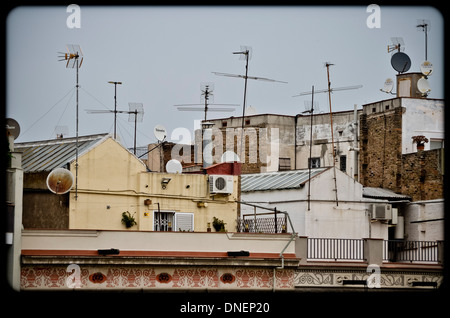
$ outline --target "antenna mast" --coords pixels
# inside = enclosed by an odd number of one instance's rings
[[[425,61],[427,61],[427,38],[428,28],[430,24],[431,23],[427,20],[419,20],[417,25],[416,26],[419,30],[421,29],[425,34]]]
[[[83,54],[79,45],[68,44],[66,47],[66,53],[58,52],[65,55],[57,56],[62,59],[57,61],[67,61],[66,68],[69,68],[69,63],[71,63],[71,68],[74,68],[76,65],[76,162],[75,166],[76,170],[75,183],[75,200],[77,200],[77,191],[78,169],[78,128],[79,120],[78,115],[79,111],[79,78],[78,73],[83,61]],[[81,62],[78,60],[81,56]]]
[[[212,72],[213,73],[220,76],[244,78],[244,92],[243,111],[241,128],[241,141],[240,158],[243,158],[242,153],[242,146],[244,143],[243,137],[244,123],[246,105],[247,83],[247,79],[261,80],[266,81],[274,82],[287,83],[288,82],[281,81],[260,77],[256,77],[248,76],[248,62],[250,58],[251,60],[252,51],[251,47],[247,46],[241,46],[241,51],[237,52],[233,52],[233,54],[239,54],[241,55],[240,59],[245,59],[246,63],[245,70],[245,75],[229,74],[228,73]]]
[[[231,112],[235,110],[234,108],[217,108],[207,107],[210,106],[220,105],[223,106],[240,106],[237,104],[213,104],[209,103],[213,97],[214,83],[201,83],[200,88],[202,93],[201,94],[204,98],[204,103],[200,104],[180,104],[176,105],[178,110],[183,111],[204,111],[204,121],[208,120],[207,119],[207,111],[224,112]],[[183,107],[186,106],[199,106],[204,104],[204,108],[198,107]]]
[[[116,99],[117,91],[117,85],[122,85],[122,82],[112,81],[108,81],[108,83],[113,84],[114,84],[115,88],[114,100],[115,104],[114,111],[114,139],[116,139],[116,129],[117,111],[117,97]]]
[[[323,89],[323,90],[303,92],[297,95],[292,96],[294,97],[303,96],[312,94],[317,93],[323,93],[327,92],[329,97],[330,117],[331,134],[332,144],[333,166],[334,173],[334,177],[336,196],[336,205],[338,206],[337,184],[336,177],[336,170],[335,163],[336,155],[334,147],[334,140],[333,127],[332,114],[331,93],[334,91],[348,90],[357,89],[362,87],[362,85],[350,86],[346,87],[332,88],[331,85],[329,71],[329,66],[334,65],[334,64],[325,61],[324,65],[327,69],[327,73],[328,89]]]

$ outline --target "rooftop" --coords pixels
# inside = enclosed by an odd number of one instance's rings
[[[271,172],[251,174],[243,174],[241,177],[241,190],[242,192],[270,190],[291,189],[301,188],[309,179],[309,169],[302,169],[300,170],[296,170],[277,172]],[[328,169],[331,167],[323,167],[319,168],[311,169],[311,179]]]
[[[411,197],[407,195],[402,194],[398,194],[393,191],[389,189],[373,187],[364,187],[363,190],[363,197],[370,198],[384,199],[391,200],[411,200]]]
[[[22,152],[22,167],[24,172],[33,172],[50,171],[56,168],[63,167],[65,166],[76,158],[76,137],[70,138],[56,139],[40,141],[17,143],[14,145],[15,151]],[[98,134],[78,137],[78,154],[79,156],[92,148],[110,136],[109,134]]]

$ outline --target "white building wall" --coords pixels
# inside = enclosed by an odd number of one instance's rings
[[[429,241],[444,240],[444,221],[432,221],[416,223],[410,223],[416,221],[422,221],[440,219],[444,219],[444,199],[438,199],[440,200],[419,201],[413,202],[408,205],[405,212],[405,239],[409,241]]]
[[[416,144],[413,143],[412,136],[423,135],[430,141],[425,144],[425,150],[430,150],[431,140],[435,139],[444,140],[444,101],[442,100],[408,98],[402,98],[402,107],[406,107],[402,117],[402,154],[412,153],[417,151]]]
[[[308,212],[308,182],[301,188],[286,190],[280,190],[241,192],[241,200],[247,202],[288,212],[294,226],[294,230],[301,236],[306,236],[314,238],[351,238],[355,239],[370,238],[379,238],[388,239],[388,225],[380,222],[371,222],[368,213],[369,203],[365,202],[362,196],[362,185],[344,173],[336,169],[338,196],[338,203],[337,205],[334,189],[334,176],[333,169],[330,169],[312,179],[310,208]],[[254,214],[254,207],[242,205],[241,214]],[[257,208],[256,213],[265,213],[269,211]]]

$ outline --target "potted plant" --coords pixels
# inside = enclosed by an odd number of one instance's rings
[[[428,143],[429,140],[424,136],[423,135],[420,135],[416,136],[412,136],[413,142],[417,144],[417,150],[424,150],[425,143]]]
[[[127,227],[125,228],[130,228],[135,225],[137,225],[137,223],[135,219],[134,220],[134,215],[136,212],[133,215],[133,216],[129,213],[131,212],[126,211],[122,213],[122,218],[121,222]]]
[[[219,220],[218,218],[214,217],[213,218],[213,227],[215,228],[216,232],[225,232],[225,224],[223,220]]]

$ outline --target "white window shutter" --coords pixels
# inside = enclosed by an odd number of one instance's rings
[[[176,213],[176,231],[194,231],[193,213]]]

